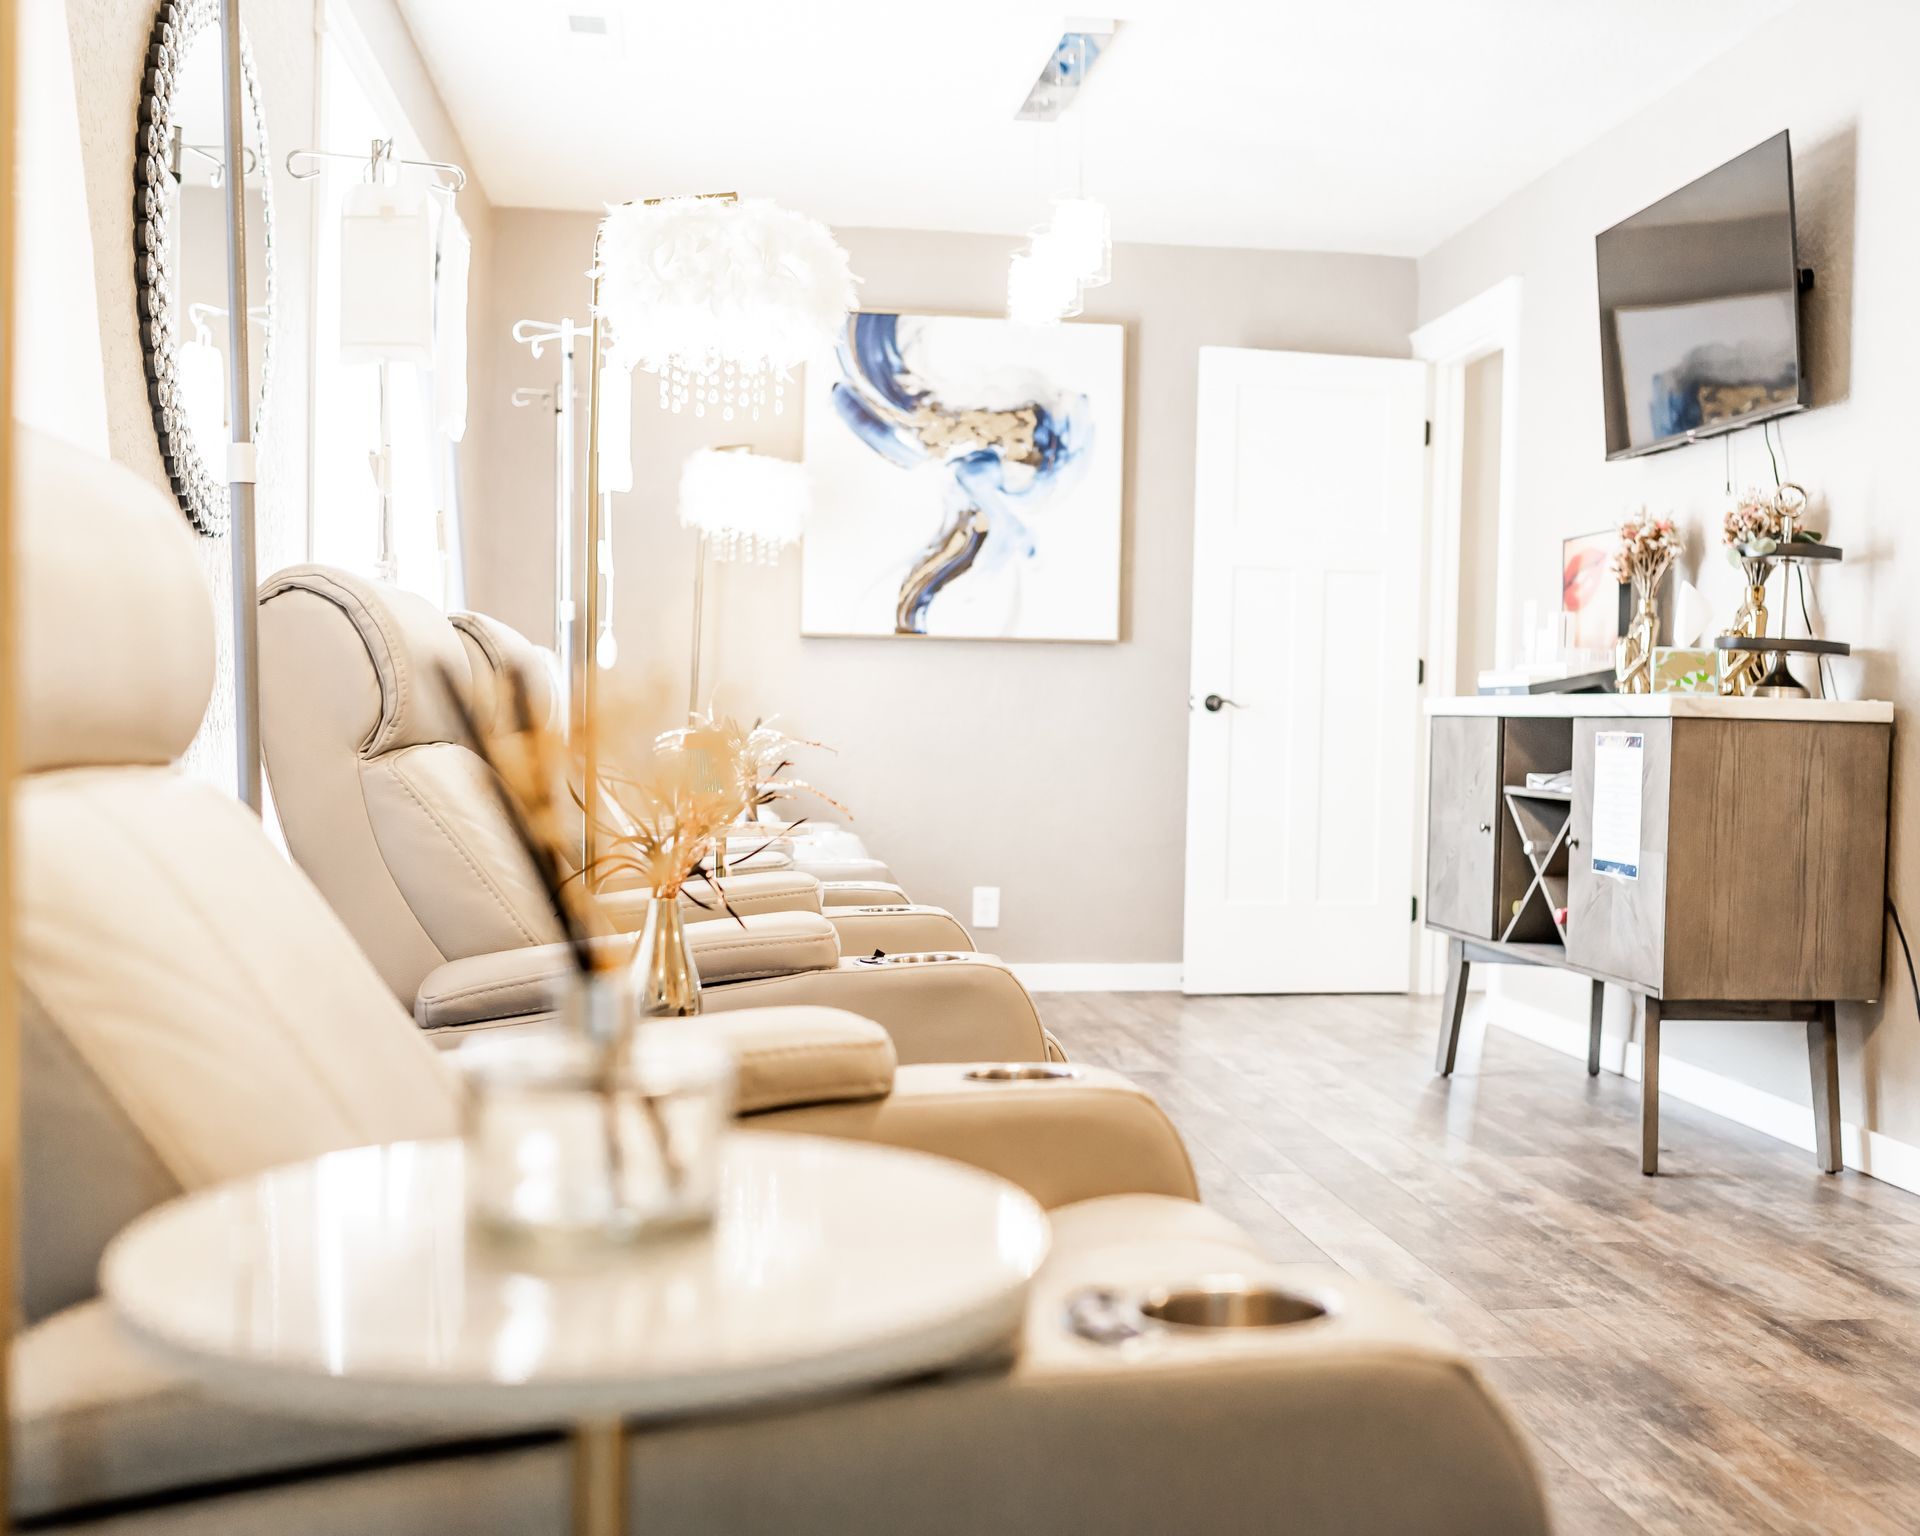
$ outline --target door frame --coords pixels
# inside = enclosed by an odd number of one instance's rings
[[[1460,567],[1465,441],[1465,380],[1468,366],[1496,352],[1502,354],[1500,453],[1497,483],[1495,595],[1495,664],[1511,665],[1518,651],[1513,600],[1516,589],[1513,530],[1519,427],[1522,281],[1514,274],[1410,333],[1412,357],[1430,364],[1433,434],[1427,517],[1425,699],[1444,697],[1452,693],[1458,662]],[[1445,939],[1423,928],[1414,969],[1416,984],[1422,993],[1437,992],[1445,972]],[[1415,827],[1424,829],[1427,792],[1427,753],[1417,754]],[[1425,837],[1416,836],[1416,890],[1425,892]]]

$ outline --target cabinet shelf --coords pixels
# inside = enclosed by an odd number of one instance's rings
[[[1509,785],[1503,787],[1503,793],[1508,796],[1566,803],[1571,803],[1572,795],[1571,790],[1565,790]]]

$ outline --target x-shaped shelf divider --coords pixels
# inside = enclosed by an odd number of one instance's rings
[[[1566,941],[1566,929],[1560,918],[1561,904],[1546,883],[1550,879],[1566,880],[1566,874],[1552,875],[1549,868],[1557,851],[1565,844],[1571,824],[1571,804],[1569,796],[1509,787],[1502,790],[1506,807],[1522,839],[1522,849],[1534,872],[1532,881],[1518,902],[1502,936],[1503,941],[1512,937],[1537,892],[1541,898],[1562,944]],[[1564,809],[1558,827],[1549,827],[1545,807],[1558,805]],[[1521,812],[1523,803],[1527,808],[1526,816]],[[1528,826],[1529,815],[1536,824]]]

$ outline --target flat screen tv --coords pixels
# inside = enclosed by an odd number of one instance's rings
[[[1599,235],[1596,244],[1608,459],[1669,449],[1805,407],[1798,306],[1799,277],[1789,136],[1784,131]]]

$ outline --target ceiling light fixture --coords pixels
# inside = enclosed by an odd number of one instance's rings
[[[1086,79],[1111,38],[1113,23],[1080,23],[1063,35],[1017,116],[1020,120],[1059,123],[1059,133],[1069,134],[1072,191],[1054,198],[1049,223],[1033,233],[1027,248],[1014,254],[1009,267],[1008,315],[1019,324],[1050,325],[1083,312],[1085,289],[1106,284],[1111,278],[1111,222],[1105,205],[1085,194],[1084,108],[1073,112]]]
[[[610,363],[629,369],[639,366],[658,374],[660,404],[673,411],[705,416],[711,407],[727,422],[744,412],[757,421],[766,405],[781,413],[788,372],[833,346],[857,297],[847,255],[818,221],[758,198],[682,197],[614,207],[601,225],[596,270],[597,313],[607,322]]]

